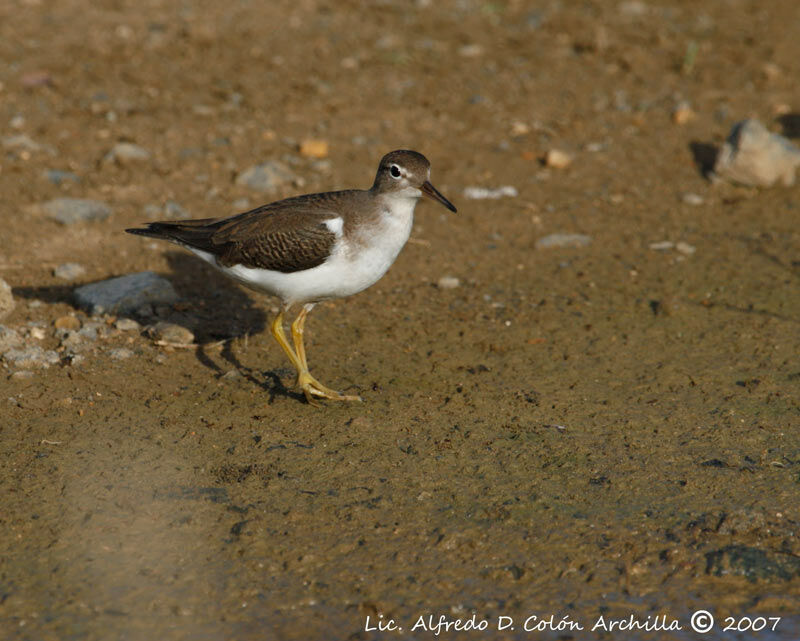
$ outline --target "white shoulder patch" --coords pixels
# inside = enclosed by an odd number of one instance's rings
[[[324,223],[332,233],[334,233],[338,237],[342,236],[343,226],[343,220],[340,216],[335,218],[325,220]]]

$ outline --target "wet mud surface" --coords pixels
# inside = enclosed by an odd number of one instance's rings
[[[60,3],[10,2],[0,6],[0,218],[0,276],[11,285],[16,307],[1,323],[61,359],[46,369],[5,362],[0,373],[0,624],[7,639],[435,639],[433,630],[410,630],[419,617],[488,620],[489,631],[441,632],[438,638],[701,638],[688,627],[692,611],[708,609],[718,620],[708,639],[752,638],[722,629],[724,617],[782,617],[776,630],[758,638],[796,638],[800,632],[800,358],[800,193],[797,188],[749,189],[710,182],[704,174],[733,123],[752,115],[788,136],[796,136],[799,7],[793,2],[646,3],[462,2],[91,3],[75,0]],[[434,184],[460,208],[455,216],[426,201],[418,206],[412,239],[384,279],[358,296],[317,306],[307,324],[311,371],[325,384],[364,397],[363,404],[309,406],[293,386],[293,371],[265,328],[276,303],[232,284],[178,247],[125,235],[121,230],[178,208],[194,217],[219,216],[297,193],[370,185],[380,156],[394,148],[416,148],[432,160]],[[191,329],[197,343],[188,348],[159,345],[143,331],[120,329],[114,316],[90,317],[73,303],[72,290],[82,284],[151,269],[173,282],[181,301],[135,318],[143,327],[164,319]],[[113,209],[109,218],[61,225],[35,206],[57,197],[94,198]],[[682,632],[588,633],[600,616],[679,619]],[[281,159],[299,179],[262,194],[234,180],[247,167]],[[54,323],[66,316],[91,329],[69,359]],[[524,632],[521,621],[532,615],[579,621],[587,630]],[[465,188],[514,186],[518,196],[478,201],[464,197]],[[537,241],[556,233],[587,235],[582,246],[537,247]],[[150,152],[143,160],[106,157],[117,142],[132,142]],[[54,268],[74,261],[86,270],[73,282],[54,276]],[[298,151],[306,138],[328,142],[327,159]],[[553,148],[570,154],[568,167],[547,166],[542,159]],[[405,631],[365,631],[383,615]],[[496,631],[500,615],[514,618],[515,630]],[[692,109],[685,120],[674,112],[684,100]],[[444,275],[459,279],[456,287],[437,285]]]

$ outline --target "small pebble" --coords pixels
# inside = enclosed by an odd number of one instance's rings
[[[704,198],[698,194],[692,193],[685,193],[682,197],[683,202],[687,204],[695,206],[699,206],[704,204]]]
[[[479,187],[468,187],[464,189],[463,194],[465,198],[478,200],[483,199],[498,199],[504,197],[518,197],[518,192],[516,188],[512,186],[502,186],[494,189]]]
[[[180,205],[180,204],[173,200],[167,200],[164,207],[164,217],[168,220],[183,220],[191,218],[191,214]]]
[[[479,56],[483,54],[483,47],[478,44],[468,44],[459,48],[458,51],[459,55],[466,58],[474,58]]]
[[[30,88],[34,88],[44,86],[49,86],[53,84],[52,74],[45,70],[35,70],[37,71],[32,71],[25,74],[21,77],[20,81],[23,87]]]
[[[515,137],[527,135],[531,131],[531,127],[527,124],[523,122],[519,121],[513,121],[511,128],[511,135]]]
[[[627,0],[620,3],[617,8],[621,15],[632,17],[640,17],[646,15],[649,9],[647,4],[640,0]]]
[[[234,212],[243,212],[251,208],[251,201],[247,198],[240,198],[233,201],[232,206]]]
[[[72,172],[52,169],[47,169],[42,172],[42,174],[45,178],[56,186],[60,186],[64,183],[69,182],[77,183],[80,182],[80,178]]]
[[[77,331],[63,330],[58,330],[58,334],[60,338],[60,346],[71,353],[74,353],[88,349],[88,345],[81,335]]]
[[[254,166],[245,170],[238,175],[236,179],[236,184],[243,186],[262,192],[271,192],[291,183],[297,178],[284,164],[274,161],[270,161],[259,165]]]
[[[79,354],[69,354],[69,365],[74,366],[79,366],[83,364],[86,360],[86,356]]]
[[[776,64],[772,62],[765,62],[762,66],[761,70],[764,76],[769,80],[774,80],[778,78],[782,75],[782,71],[781,67]]]
[[[456,288],[460,286],[460,281],[457,277],[451,276],[442,276],[437,282],[437,287],[440,289],[452,289]]]
[[[114,162],[119,165],[123,166],[136,163],[147,161],[151,158],[150,152],[140,146],[133,143],[125,142],[121,142],[114,145],[104,158],[104,162]]]
[[[0,319],[1,319],[9,315],[15,307],[15,303],[10,285],[0,277]]]
[[[40,327],[31,327],[28,331],[28,337],[33,340],[43,340],[46,336],[46,332],[44,328]]]
[[[320,159],[327,158],[329,151],[329,144],[327,141],[319,139],[306,139],[301,142],[299,146],[299,153],[303,156],[311,158]]]
[[[671,241],[660,241],[658,242],[652,243],[648,246],[651,250],[660,251],[666,251],[674,248],[675,244]]]
[[[62,329],[75,331],[81,328],[81,324],[80,320],[76,316],[72,315],[66,315],[58,318],[54,323],[54,327],[57,329]]]
[[[121,331],[138,331],[141,329],[141,325],[135,320],[128,318],[120,318],[115,321],[114,326],[117,329]]]
[[[675,248],[677,251],[685,255],[693,255],[696,251],[695,247],[683,241],[676,242]]]
[[[23,380],[30,379],[34,377],[34,372],[27,370],[19,370],[14,372],[10,375],[10,379],[15,380]]]
[[[555,233],[541,238],[536,241],[535,246],[538,249],[573,247],[574,248],[583,247],[589,245],[592,239],[589,235],[575,234]]]
[[[672,113],[672,122],[678,125],[683,125],[689,122],[695,115],[690,105],[687,101],[680,101]]]
[[[96,341],[98,337],[98,329],[96,324],[88,324],[88,323],[80,329],[77,333],[81,338],[92,341]]]
[[[34,141],[28,136],[24,134],[5,136],[2,140],[2,145],[5,149],[14,150],[22,150],[30,152],[35,152],[39,151],[44,147]]]
[[[156,341],[174,345],[190,345],[194,343],[194,334],[186,328],[177,324],[166,322],[160,322],[147,328],[147,334]]]
[[[134,356],[134,352],[127,348],[114,348],[110,349],[108,353],[111,358],[115,360],[123,360]]]
[[[77,279],[86,274],[86,269],[81,265],[77,263],[66,263],[58,266],[53,270],[53,275],[57,278],[64,280],[72,281]]]
[[[41,205],[41,208],[47,216],[64,225],[70,225],[82,221],[99,220],[103,220],[109,217],[112,213],[110,208],[104,203],[97,201],[87,199],[67,198],[59,198],[47,202]]]
[[[573,160],[573,156],[567,152],[557,149],[551,149],[546,152],[544,159],[545,165],[556,169],[563,169],[569,166]]]

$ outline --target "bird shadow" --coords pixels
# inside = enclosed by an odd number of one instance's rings
[[[282,382],[282,376],[291,375],[293,371],[283,367],[266,370],[256,369],[241,362],[234,349],[234,342],[262,332],[266,329],[267,315],[245,289],[194,257],[178,251],[170,251],[165,256],[171,271],[171,280],[181,299],[192,302],[188,312],[174,311],[168,320],[187,327],[194,332],[198,344],[195,354],[201,364],[214,372],[218,379],[222,379],[231,374],[231,370],[225,371],[210,354],[221,344],[220,357],[248,382],[261,388],[268,393],[270,404],[277,396],[304,400],[304,396],[288,389]]]
[[[219,380],[232,372],[220,366],[211,353],[216,353],[245,379],[267,392],[271,402],[278,396],[304,400],[304,396],[288,389],[282,382],[282,376],[291,375],[293,371],[281,366],[265,371],[242,364],[234,349],[234,342],[262,332],[267,328],[267,314],[243,288],[193,256],[177,251],[170,251],[165,255],[170,272],[167,276],[182,302],[156,310],[156,316],[135,313],[125,314],[145,326],[158,321],[165,321],[183,326],[194,333],[197,345],[195,352],[197,360],[205,367],[213,371]],[[74,291],[80,284],[14,287],[12,293],[16,298],[41,301],[48,304],[62,304],[75,305]]]
[[[717,146],[710,143],[695,141],[689,143],[689,148],[693,156],[695,165],[703,177],[708,180],[711,180],[714,166],[719,150]]]

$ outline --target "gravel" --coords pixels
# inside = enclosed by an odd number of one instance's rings
[[[60,363],[60,355],[54,350],[45,350],[38,346],[30,346],[17,349],[13,348],[8,350],[3,353],[3,359],[8,363],[16,367],[24,369],[31,368],[47,368],[52,365]]]

